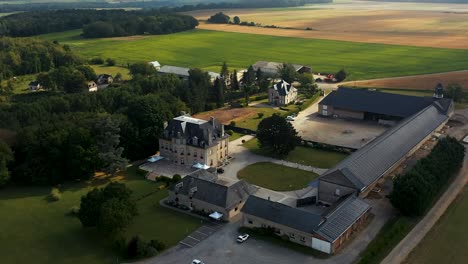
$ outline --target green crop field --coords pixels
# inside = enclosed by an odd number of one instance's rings
[[[466,229],[468,218],[468,188],[465,188],[463,193],[448,209],[438,222],[409,256],[405,263],[410,264],[425,263],[429,264],[442,263],[459,264],[466,263],[468,256],[468,237]]]
[[[42,39],[57,40],[63,44],[67,44],[80,54],[88,58],[99,57],[116,59],[119,65],[140,61],[152,61],[157,60],[164,65],[171,65],[200,68],[218,71],[223,61],[227,62],[231,68],[245,68],[259,60],[275,61],[311,65],[315,72],[335,72],[341,68],[345,68],[350,74],[348,80],[369,79],[383,77],[401,76],[468,69],[468,50],[430,48],[349,42],[341,41],[307,39],[236,33],[201,30],[196,30],[174,34],[158,36],[148,36],[106,39],[84,39],[80,37],[80,30],[42,35]]]

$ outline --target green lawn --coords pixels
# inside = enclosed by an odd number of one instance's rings
[[[463,194],[454,201],[439,221],[426,236],[410,255],[405,263],[409,263],[413,264],[420,263],[430,264],[434,263],[442,263],[459,264],[466,263],[468,258],[468,235],[467,231],[468,213],[468,188],[465,188]]]
[[[289,153],[285,160],[292,162],[315,167],[322,168],[330,168],[332,167],[347,157],[348,155],[344,153],[335,152],[307,147],[301,146],[297,146],[294,150]],[[257,155],[261,155],[265,156],[274,157],[268,150],[261,150],[258,145],[258,141],[255,137],[254,139],[247,141],[244,146]]]
[[[2,251],[2,263],[84,263],[93,264],[118,263],[118,254],[113,250],[112,246],[93,229],[84,229],[77,218],[68,215],[70,208],[79,205],[81,196],[91,189],[90,185],[83,183],[63,185],[62,199],[57,202],[50,203],[45,199],[51,189],[46,187],[10,187],[0,191],[0,244]],[[167,196],[167,192],[163,190],[138,201],[139,214],[126,232],[128,238],[138,233],[146,239],[158,239],[170,246],[174,245],[187,234],[200,226],[199,220],[159,206],[159,200]],[[148,182],[135,173],[135,169],[131,168],[126,175],[125,183],[134,191],[134,197],[139,198],[156,190],[158,184]]]
[[[245,135],[240,133],[234,132],[233,132],[231,136],[229,138],[230,141],[233,141],[240,138],[241,137]]]
[[[125,80],[130,80],[131,78],[130,73],[128,68],[124,67],[115,66],[95,65],[89,65],[93,68],[97,75],[102,74],[108,74],[113,76],[114,78],[119,72],[122,76],[122,79]]]
[[[158,60],[161,64],[201,68],[213,70],[219,69],[225,60],[231,68],[244,68],[253,63],[260,60],[287,62],[311,65],[316,72],[334,72],[343,67],[350,73],[348,80],[366,79],[440,72],[468,69],[468,50],[417,47],[324,40],[283,37],[202,30],[195,30],[175,34],[124,39],[81,39],[79,30],[42,35],[42,39],[57,40],[63,44],[68,44],[79,53],[89,58],[95,57],[112,58],[116,59],[119,65],[124,65],[129,62]]]
[[[252,184],[269,189],[277,191],[289,191],[301,189],[306,187],[314,179],[319,176],[315,173],[267,162],[260,162],[248,166],[238,172],[238,178],[243,179]]]
[[[12,77],[10,80],[13,86],[13,93],[16,94],[26,93],[29,92],[29,83],[32,81],[36,80],[36,74],[32,74],[28,75],[17,76],[15,81]],[[2,83],[3,87],[7,87],[8,80],[3,80]]]

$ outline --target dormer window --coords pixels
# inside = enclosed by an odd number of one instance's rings
[[[194,145],[198,145],[198,139],[195,135],[192,140],[193,144]]]

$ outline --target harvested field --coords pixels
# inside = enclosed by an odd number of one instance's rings
[[[195,118],[197,118],[209,121],[211,116],[215,118],[220,122],[224,124],[228,124],[232,121],[238,121],[242,119],[242,120],[255,115],[258,114],[256,110],[252,108],[223,108],[219,109],[194,115]]]
[[[343,83],[343,85],[350,85],[360,87],[385,88],[400,89],[433,90],[437,83],[441,83],[445,86],[452,83],[456,83],[461,85],[464,89],[468,90],[468,71],[459,71],[455,72],[451,72],[432,74],[412,76],[392,78],[388,78],[371,80]]]
[[[249,9],[205,10],[187,12],[201,20],[205,20],[214,13],[221,11],[231,16],[239,16],[242,21],[251,21],[265,25],[273,25],[293,29],[278,29],[201,23],[199,28],[214,30],[267,35],[325,39],[372,43],[379,43],[418,46],[468,49],[468,35],[464,29],[468,27],[468,5],[447,5],[425,4],[381,3],[358,1],[352,1],[352,4],[345,4],[311,5],[301,8]],[[304,30],[308,28],[313,30]]]

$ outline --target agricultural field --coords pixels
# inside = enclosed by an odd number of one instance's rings
[[[468,220],[468,188],[465,188],[461,195],[452,204],[438,222],[414,250],[405,262],[407,264],[411,264],[424,263],[428,264],[443,263],[460,264],[465,263],[468,258],[468,237],[466,231],[466,224]]]
[[[456,72],[452,72],[432,74],[426,75],[410,76],[406,77],[390,78],[371,80],[348,83],[343,85],[354,85],[360,87],[379,87],[397,89],[404,89],[427,90],[433,90],[436,83],[441,83],[446,86],[452,83],[460,84],[464,88],[468,90],[468,71],[458,71]]]
[[[259,60],[267,60],[312,65],[314,72],[335,72],[344,67],[349,73],[349,80],[360,80],[463,70],[468,69],[468,50],[444,49],[402,46],[323,40],[270,36],[201,30],[194,30],[176,34],[123,39],[84,39],[80,37],[81,30],[42,35],[42,39],[57,40],[61,43],[70,45],[73,50],[88,58],[99,57],[116,59],[119,66],[124,66],[128,63],[157,60],[164,65],[172,65],[188,67],[198,67],[207,70],[218,71],[225,60],[231,68],[245,68]]]
[[[100,186],[108,181],[102,179],[87,183],[69,183],[61,186],[62,198],[56,202],[49,202],[47,196],[50,191],[50,187],[11,187],[3,189],[0,193],[0,216],[2,220],[0,224],[0,245],[2,249],[2,263],[35,263],[39,264],[54,263],[86,263],[90,264],[119,263],[123,261],[115,251],[112,244],[105,239],[93,229],[84,229],[78,219],[69,215],[70,209],[74,206],[79,206],[81,196],[85,194],[94,187]],[[167,190],[158,190],[159,184],[149,182],[132,167],[124,175],[116,176],[115,180],[123,181],[127,186],[133,190],[133,196],[137,201],[139,215],[134,218],[134,222],[126,231],[125,236],[129,239],[133,236],[138,234],[148,240],[155,239],[162,241],[168,246],[174,246],[185,236],[201,225],[200,220],[180,214],[159,205],[159,201],[167,196]]]
[[[228,25],[221,25],[201,23],[199,28],[224,31],[282,36],[338,40],[373,43],[380,43],[417,46],[452,48],[468,49],[468,37],[463,29],[468,27],[468,4],[436,4],[373,2],[359,1],[341,1],[330,4],[318,4],[301,7],[256,9],[199,10],[186,13],[200,20],[205,20],[215,13],[221,11],[232,17],[239,16],[244,21],[259,23],[264,26],[271,25],[288,29],[277,29]]]

